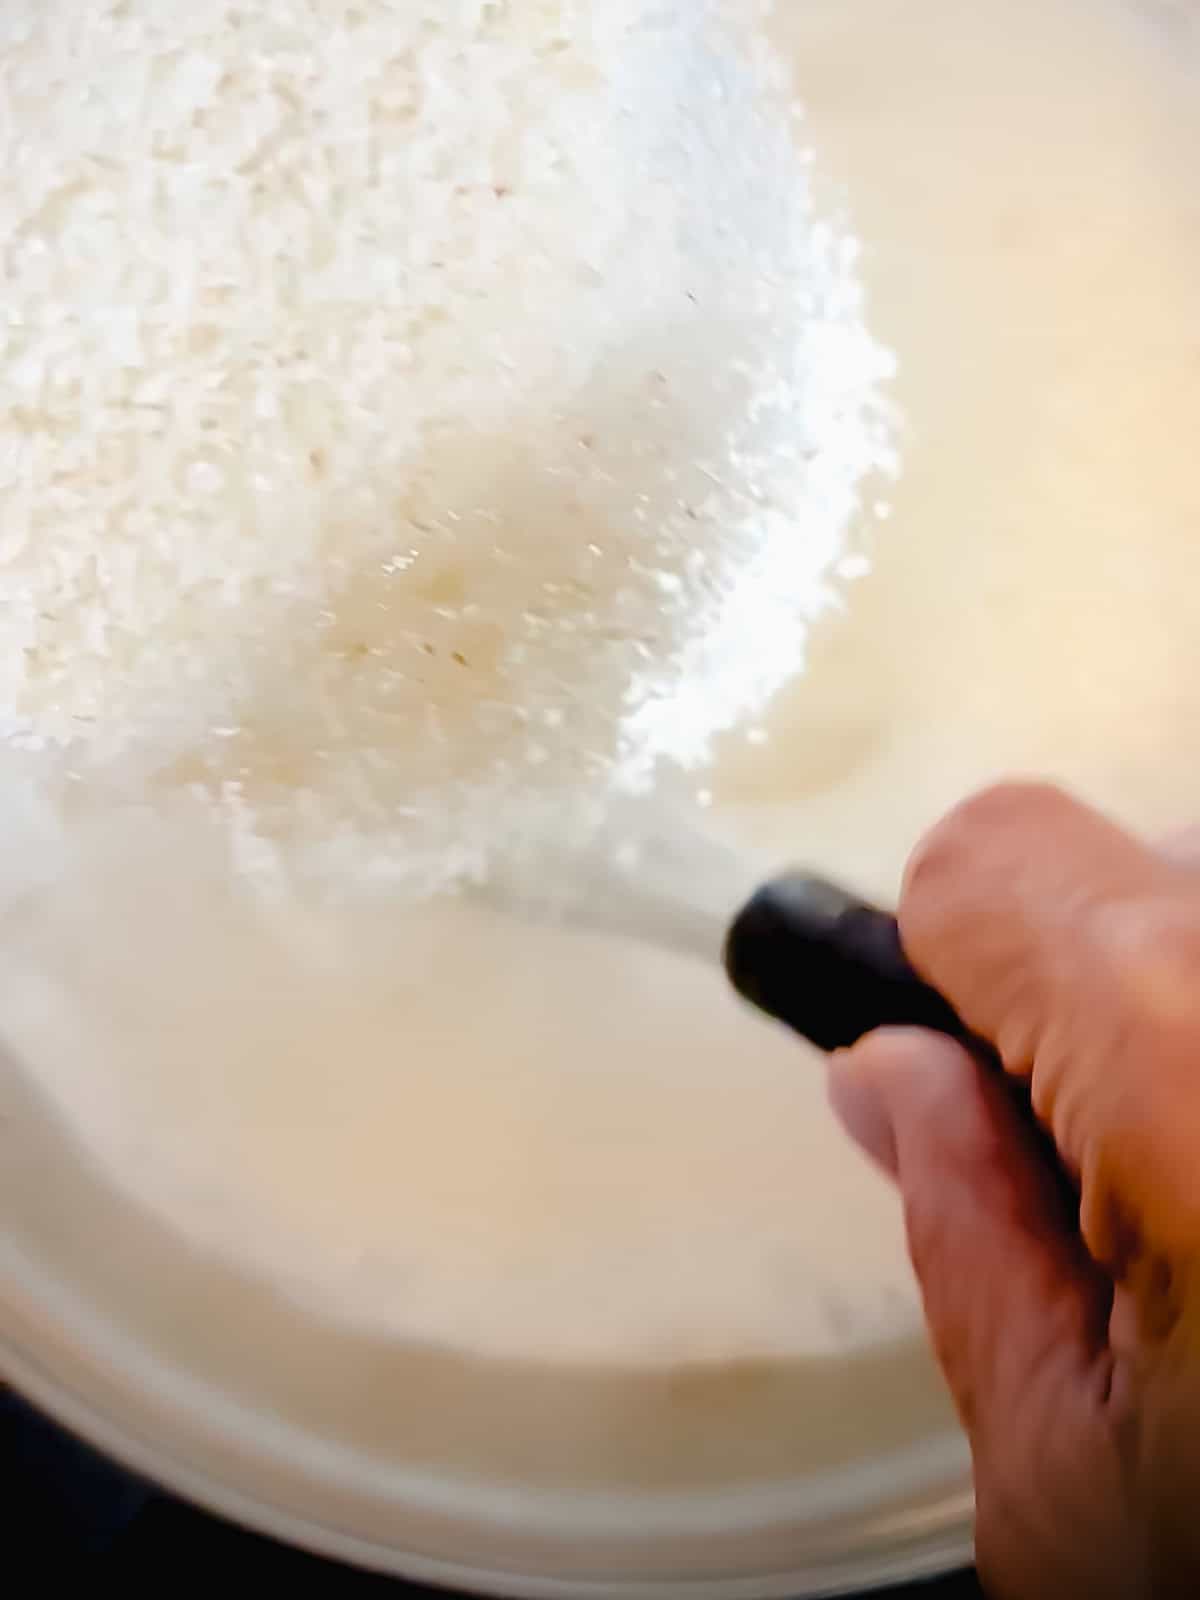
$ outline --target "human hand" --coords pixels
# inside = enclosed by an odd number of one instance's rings
[[[916,850],[898,911],[906,953],[921,974],[945,995],[972,1031],[997,1050],[1009,1080],[950,1041],[918,1031],[881,1031],[831,1062],[830,1098],[849,1132],[898,1182],[930,1332],[972,1447],[977,1503],[976,1543],[981,1578],[994,1600],[1200,1595],[1200,868],[1170,851],[1155,852],[1053,788],[1014,784],[987,791],[953,812]],[[1013,1087],[1027,1084],[1039,1130]]]

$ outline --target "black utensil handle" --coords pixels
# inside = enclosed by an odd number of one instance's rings
[[[824,880],[796,872],[773,879],[756,892],[731,924],[724,949],[724,966],[733,986],[743,998],[827,1052],[848,1047],[879,1026],[909,1025],[931,1029],[976,1047],[976,1042],[948,1002],[918,976],[905,956],[895,917]]]

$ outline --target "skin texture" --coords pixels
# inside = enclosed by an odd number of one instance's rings
[[[1054,788],[1008,784],[982,793],[954,811],[921,844],[910,863],[899,911],[903,941],[911,961],[1003,1059],[1003,1075],[947,1040],[919,1032],[878,1032],[830,1064],[830,1099],[848,1131],[899,1185],[930,1333],[972,1446],[976,1487],[978,1561],[983,1584],[994,1600],[1200,1595],[1200,872],[1194,838],[1153,850]]]

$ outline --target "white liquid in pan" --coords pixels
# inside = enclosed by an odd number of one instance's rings
[[[1188,822],[1200,811],[1195,739],[1200,728],[1199,474],[1192,447],[1200,404],[1200,200],[1193,169],[1200,138],[1200,7],[1190,4],[1015,0],[1016,4],[810,0],[780,9],[779,34],[791,43],[821,170],[844,184],[862,234],[874,327],[899,355],[904,473],[869,576],[852,595],[847,616],[827,629],[807,677],[777,706],[772,746],[730,757],[726,795],[779,806],[781,837],[809,842],[823,861],[882,890],[892,888],[908,842],[970,786],[1007,771],[1059,778],[1148,831]]]
[[[102,910],[80,881],[70,980],[105,1026],[17,976],[6,979],[5,1027],[100,1158],[190,1237],[261,1267],[326,1316],[488,1354],[652,1364],[825,1353],[914,1330],[919,1316],[893,1197],[845,1143],[824,1106],[821,1067],[800,1047],[741,1012],[712,973],[630,945],[576,940],[450,908],[415,931],[381,911],[316,933],[294,912],[266,939],[246,908],[205,899],[200,863],[182,888],[111,885]],[[1041,0],[803,0],[778,18],[829,195],[843,194],[864,247],[874,332],[899,353],[904,469],[876,538],[875,566],[819,634],[810,671],[771,711],[765,744],[730,738],[711,783],[720,805],[750,813],[758,841],[887,894],[918,831],[968,786],[1013,767],[1064,777],[1148,828],[1194,818],[1200,701],[1200,474],[1195,445],[1200,406],[1200,111],[1189,10]],[[158,948],[162,896],[195,895],[185,947]],[[123,944],[105,936],[115,906],[122,910]]]

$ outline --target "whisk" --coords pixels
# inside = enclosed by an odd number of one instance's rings
[[[696,827],[635,806],[608,813],[592,825],[528,836],[496,855],[479,887],[495,906],[537,922],[632,937],[689,957],[720,964],[742,998],[827,1052],[848,1047],[873,1029],[887,1025],[921,1026],[970,1043],[969,1032],[948,1002],[916,973],[905,954],[895,916],[844,888],[802,868],[770,873],[757,858]]]

